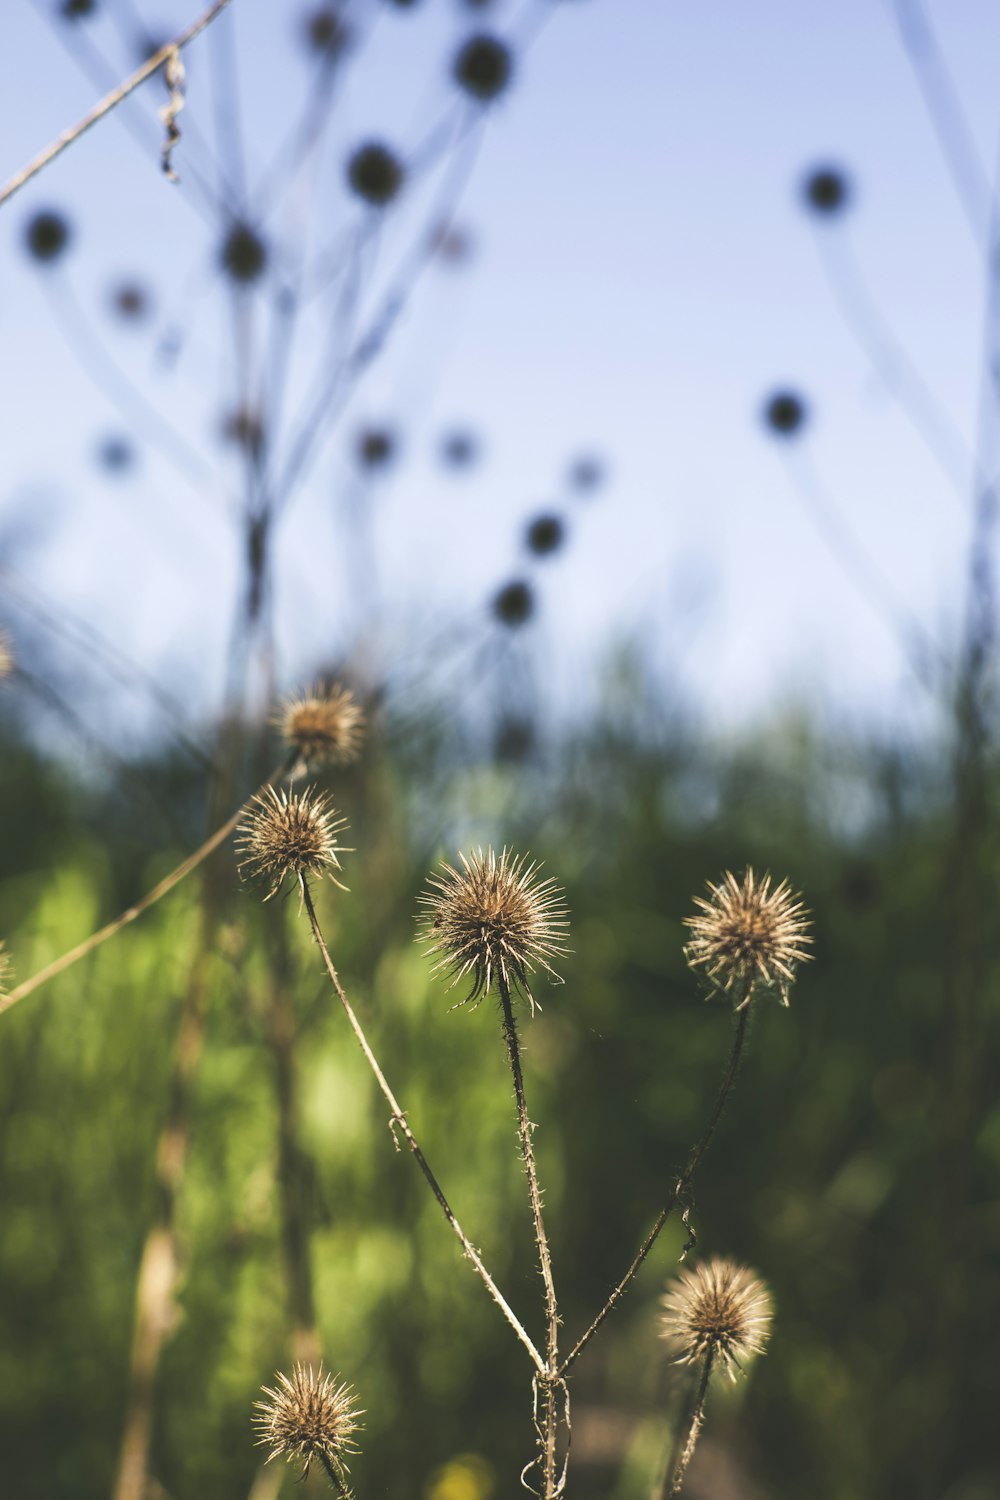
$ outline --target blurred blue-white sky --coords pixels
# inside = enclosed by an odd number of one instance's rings
[[[359,609],[388,650],[420,648],[427,621],[484,633],[496,586],[517,575],[538,581],[537,676],[559,702],[585,701],[610,646],[640,634],[713,722],[738,725],[792,701],[882,721],[925,711],[903,637],[853,548],[883,577],[897,607],[950,649],[962,611],[972,472],[983,336],[983,246],[999,119],[1000,12],[976,0],[927,7],[982,165],[963,211],[896,20],[916,7],[860,0],[825,7],[784,0],[533,0],[470,8],[454,0],[353,5],[358,51],[346,61],[328,136],[277,204],[262,193],[317,72],[301,32],[310,4],[238,0],[189,51],[177,187],[159,174],[161,79],[86,136],[0,211],[0,402],[4,451],[0,525],[32,521],[36,535],[13,556],[19,579],[90,622],[203,711],[219,702],[239,558],[233,506],[241,471],[218,434],[237,387],[231,300],[217,266],[224,218],[199,197],[198,180],[219,187],[276,247],[260,306],[300,257],[341,246],[363,217],[343,188],[345,159],[357,142],[376,135],[410,157],[459,106],[448,69],[457,44],[474,27],[509,36],[518,54],[513,85],[470,138],[390,209],[359,261],[366,289],[357,328],[391,287],[457,169],[471,173],[454,216],[474,248],[465,265],[428,264],[386,345],[337,419],[278,533],[276,632],[284,682],[339,654]],[[189,0],[96,0],[92,18],[60,20],[61,0],[7,0],[0,23],[0,175],[4,181],[98,98],[97,67],[121,77],[134,65],[139,19],[157,39],[180,32],[200,8]],[[961,435],[939,463],[845,321],[835,290],[872,300],[884,360]],[[293,430],[323,361],[332,303],[318,292],[303,316],[286,408]],[[824,225],[802,209],[802,173],[819,163],[842,166],[853,185],[848,212]],[[400,462],[360,494],[352,445],[360,425],[386,422],[401,436]],[[22,251],[25,221],[48,206],[66,213],[74,239],[57,266],[35,266]],[[774,441],[759,421],[763,399],[778,387],[803,393],[811,419],[796,441]],[[373,518],[378,587],[363,598],[344,519],[363,507]],[[528,563],[522,529],[541,510],[565,517],[569,543],[555,559]],[[150,288],[154,316],[132,329],[109,315],[111,290],[125,279]],[[457,428],[479,434],[482,460],[461,475],[440,464],[441,436]],[[568,466],[591,453],[607,462],[607,483],[586,496],[566,486]],[[804,499],[818,484],[850,534],[839,552]],[[95,459],[103,441],[127,433],[138,455],[130,470],[109,475]],[[194,450],[186,477],[154,441],[162,420]],[[153,410],[137,422],[112,397],[124,385]],[[269,356],[258,338],[243,365],[257,373]]]

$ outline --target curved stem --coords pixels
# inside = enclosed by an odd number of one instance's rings
[[[565,1375],[605,1319],[630,1286],[665,1224],[688,1186],[711,1142],[739,1069],[751,1008],[749,996],[738,1013],[739,1017],[724,1078],[706,1129],[692,1151],[683,1172],[677,1179],[671,1196],[660,1212],[623,1278],[612,1291],[602,1309],[559,1368],[559,1374]]]
[[[290,768],[291,761],[286,761],[276,768],[256,792],[242,803],[228,820],[211,834],[207,840],[136,903],[110,922],[0,998],[0,1015],[113,937],[173,889],[208,858],[233,831],[250,802]]]
[[[678,1432],[663,1481],[656,1494],[655,1500],[665,1500],[678,1494],[695,1449],[704,1419],[706,1395],[713,1362],[714,1349],[710,1348],[706,1356],[686,1421]]]
[[[521,1151],[527,1177],[539,1261],[545,1292],[547,1339],[545,1375],[542,1380],[542,1416],[543,1496],[548,1497],[556,1494],[556,1380],[558,1376],[558,1312],[550,1252],[542,1211],[542,1198],[533,1151],[532,1127],[527,1110],[519,1043],[508,982],[502,968],[497,968],[496,975],[502,1010],[502,1026],[513,1077]]]
[[[15,175],[0,192],[0,206],[52,160],[120,103],[142,83],[167,62],[168,58],[193,41],[216,17],[229,4],[229,0],[216,0],[205,13],[183,33],[163,46],[126,80],[112,91],[78,124],[65,131],[31,163]]]
[[[461,1227],[411,1130],[405,1115],[397,1101],[368,1042],[360,1023],[345,993],[323,937],[307,880],[300,878],[300,889],[314,937],[320,949],[327,972],[367,1061],[390,1108],[392,1127],[400,1129],[440,1207],[463,1247],[465,1253],[528,1353],[540,1374],[545,1375],[546,1367],[538,1350],[490,1276],[477,1252]]]

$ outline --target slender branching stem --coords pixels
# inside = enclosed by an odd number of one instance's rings
[[[229,0],[214,0],[213,4],[184,32],[164,45],[127,79],[115,88],[78,123],[65,131],[48,147],[9,181],[0,191],[0,207],[58,155],[118,105],[149,77],[198,36],[218,15],[229,4]]]
[[[751,1007],[750,996],[740,1009],[725,1075],[706,1129],[692,1150],[684,1170],[676,1180],[671,1196],[661,1210],[626,1273],[611,1293],[600,1312],[561,1365],[559,1373],[565,1375],[606,1318],[630,1286],[671,1214],[687,1189],[712,1140],[738,1072],[746,1036]]]
[[[88,955],[136,919],[178,885],[214,852],[232,832],[253,797],[240,806],[227,821],[212,833],[204,843],[138,901],[113,920],[4,995],[0,997],[0,1015]],[[292,763],[290,759],[277,767],[254,795],[262,794],[268,785],[286,773]]]
[[[679,1428],[662,1484],[657,1489],[653,1500],[668,1500],[679,1493],[698,1440],[703,1422],[708,1385],[713,1363],[714,1349],[710,1347],[706,1355],[694,1388],[694,1395],[685,1420]]]
[[[362,1027],[347,997],[331,958],[320,927],[307,880],[301,876],[300,887],[303,901],[316,942],[320,949],[327,972],[361,1048],[383,1095],[390,1107],[393,1131],[398,1127],[404,1137],[441,1209],[463,1247],[464,1252],[528,1353],[541,1377],[546,1374],[546,1366],[538,1350],[496,1285],[458,1221],[414,1135],[406,1117],[395,1097],[368,1042]]]
[[[532,1128],[527,1109],[517,1029],[506,975],[498,967],[496,975],[502,1010],[502,1026],[513,1078],[521,1152],[528,1181],[538,1258],[545,1291],[546,1319],[546,1370],[541,1382],[542,1406],[541,1436],[543,1468],[543,1495],[547,1499],[556,1493],[556,1449],[558,1357],[558,1310],[549,1245],[544,1223],[541,1193],[533,1150]]]

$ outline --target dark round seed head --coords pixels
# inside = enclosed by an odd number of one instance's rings
[[[494,616],[504,625],[515,628],[526,623],[534,612],[534,597],[530,586],[522,580],[515,580],[503,586],[494,597],[492,608]]]
[[[371,206],[384,207],[397,196],[403,184],[404,170],[397,156],[384,144],[377,142],[369,142],[358,148],[349,159],[347,170],[348,182],[355,194]]]
[[[837,167],[823,166],[809,172],[802,183],[802,196],[808,208],[820,216],[831,217],[841,212],[849,205],[851,194],[850,184],[845,174]]]
[[[545,514],[537,517],[527,526],[526,540],[529,550],[539,556],[545,556],[553,553],[561,547],[565,539],[565,530],[563,521],[558,516]]]
[[[472,36],[461,47],[456,55],[453,66],[453,78],[462,90],[481,102],[491,102],[504,91],[510,80],[513,66],[512,55],[507,45],[498,38],[489,34],[483,33]]]
[[[267,252],[263,241],[249,225],[237,222],[230,230],[223,244],[220,256],[222,267],[234,281],[246,284],[254,282],[264,271],[267,263]]]
[[[763,410],[763,419],[767,427],[776,435],[783,437],[791,437],[798,433],[807,420],[808,410],[802,398],[794,392],[784,390],[773,393],[766,401]]]
[[[65,216],[55,210],[42,210],[29,219],[25,228],[25,246],[30,257],[40,263],[55,263],[67,249],[71,239],[71,229]]]

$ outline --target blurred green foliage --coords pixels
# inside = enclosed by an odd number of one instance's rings
[[[772,1349],[735,1388],[713,1387],[704,1441],[688,1482],[690,1496],[930,1496],[975,1500],[1000,1493],[1000,1459],[990,1432],[999,1392],[988,1330],[1000,1326],[1000,1108],[992,1097],[976,1113],[961,1203],[949,1200],[945,1073],[955,1037],[947,1000],[953,953],[946,876],[953,834],[941,756],[845,739],[792,721],[726,751],[645,712],[628,693],[597,721],[511,765],[497,764],[410,725],[377,735],[363,764],[331,785],[352,826],[346,895],[327,885],[316,898],[331,949],[384,1067],[462,1222],[534,1337],[541,1339],[541,1300],[508,1073],[493,1003],[458,1010],[414,943],[415,896],[433,859],[480,838],[530,849],[566,887],[574,921],[564,987],[539,984],[542,1013],[524,1024],[527,1081],[568,1348],[623,1271],[704,1122],[726,1058],[732,1022],[724,1005],[704,1002],[682,959],[683,919],[707,879],[750,863],[790,879],[815,912],[816,960],[801,973],[788,1011],[760,1001],[738,1087],[695,1184],[692,1219],[700,1251],[733,1255],[755,1267],[774,1288],[777,1311]],[[139,1256],[155,1206],[154,1155],[168,1100],[183,992],[198,939],[198,876],[95,954],[0,1019],[0,1450],[5,1492],[25,1500],[108,1496],[121,1437]],[[280,905],[293,959],[301,1124],[317,1313],[326,1363],[356,1385],[367,1412],[362,1453],[351,1466],[358,1494],[473,1500],[518,1494],[517,1475],[532,1451],[528,1361],[466,1263],[407,1152],[394,1150],[386,1110],[323,974],[294,897]],[[258,1387],[291,1360],[276,1181],[277,1113],[265,1022],[269,978],[260,894],[241,887],[228,850],[214,874],[227,899],[212,958],[205,1052],[196,1076],[190,1155],[177,1210],[184,1262],[177,1320],[159,1372],[152,1465],[166,1496],[248,1497],[260,1464],[249,1419]],[[197,800],[166,761],[143,772],[183,812],[190,843],[143,842],[113,788],[88,787],[11,740],[0,773],[4,934],[22,979],[143,891],[198,841]],[[573,1497],[646,1497],[681,1393],[656,1337],[657,1299],[680,1254],[684,1229],[672,1220],[636,1286],[581,1359],[574,1377]],[[987,1069],[997,1056],[995,959],[976,1042]]]

